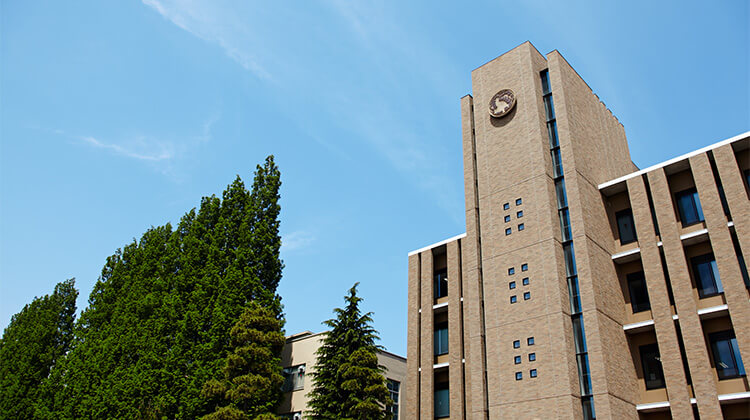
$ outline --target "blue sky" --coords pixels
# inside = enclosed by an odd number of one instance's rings
[[[310,1],[284,2],[170,1],[166,0],[58,2],[3,0],[0,8],[0,329],[34,296],[50,293],[57,282],[76,276],[82,310],[107,256],[153,226],[176,221],[206,195],[219,194],[237,173],[249,180],[256,163],[273,153],[282,171],[282,228],[286,268],[280,288],[287,314],[287,332],[319,331],[352,283],[359,281],[365,309],[374,311],[375,324],[387,349],[406,355],[407,252],[465,231],[459,98],[471,91],[469,71],[529,39],[543,54],[557,48],[624,124],[635,164],[645,167],[745,131],[750,127],[749,11],[747,1],[569,1],[419,2]]]

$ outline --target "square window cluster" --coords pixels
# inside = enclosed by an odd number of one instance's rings
[[[516,210],[516,218],[521,219],[524,215],[523,210]],[[507,223],[511,222],[511,215],[504,215],[504,222]],[[523,203],[521,198],[517,198],[514,205],[519,206]],[[508,203],[503,203],[503,210],[509,210],[511,205]],[[523,223],[517,225],[518,231],[522,231],[525,227]],[[506,231],[506,235],[508,235],[513,231],[509,227]]]

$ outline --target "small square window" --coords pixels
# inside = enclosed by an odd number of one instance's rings
[[[524,278],[523,278],[522,282],[524,286],[529,285],[530,281],[528,277]]]
[[[525,228],[524,224],[522,223],[518,225],[518,231],[523,231]]]
[[[506,215],[504,218],[505,223],[506,222],[510,222],[511,221],[511,217],[510,215]]]
[[[530,299],[530,292],[525,292],[523,296],[525,301]]]
[[[513,267],[509,268],[508,269],[508,275],[513,275],[515,272],[515,268]]]
[[[516,364],[520,364],[521,362],[521,356],[515,356],[514,359],[514,363]]]
[[[518,349],[516,348],[520,348],[520,340],[514,340],[513,343],[513,348]]]
[[[516,207],[517,206],[522,204],[522,200],[521,198],[517,198],[515,202]]]
[[[517,211],[516,215],[518,219],[519,218],[522,218],[523,216],[523,211]]]
[[[534,337],[528,337],[527,340],[527,345],[534,345]]]
[[[529,361],[534,361],[536,360],[536,356],[535,353],[529,353],[528,357]]]
[[[522,380],[522,372],[516,372],[515,375],[515,379],[518,380]]]
[[[505,234],[506,236],[511,234],[512,233],[512,229],[510,228],[506,228],[505,230]]]
[[[523,265],[522,263],[521,270],[524,271],[528,271],[528,264],[524,263]]]
[[[517,297],[518,296],[514,295],[510,297],[510,303],[512,304],[517,302]]]
[[[503,206],[504,211],[505,210],[508,210],[510,208],[510,204],[509,203],[505,203]]]
[[[535,369],[531,369],[529,373],[531,378],[536,378],[537,376],[537,370]]]
[[[514,281],[510,282],[509,283],[509,289],[515,289],[516,287],[516,282]]]

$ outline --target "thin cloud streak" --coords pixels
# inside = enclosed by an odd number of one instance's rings
[[[311,233],[303,230],[299,230],[282,236],[282,251],[292,251],[301,249],[305,248],[311,244],[316,240],[315,236]]]
[[[88,144],[96,147],[110,150],[116,153],[116,154],[140,160],[151,161],[157,161],[168,160],[174,157],[174,152],[164,145],[161,145],[160,150],[149,153],[139,153],[116,144],[108,144],[90,136],[80,136],[79,138]]]

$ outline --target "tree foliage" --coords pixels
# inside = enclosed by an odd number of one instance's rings
[[[169,224],[151,229],[107,259],[101,275],[89,298],[89,305],[77,323],[70,353],[54,371],[46,385],[47,403],[36,412],[39,417],[62,419],[83,418],[194,419],[208,413],[213,407],[201,392],[207,380],[223,377],[222,369],[232,345],[230,331],[246,307],[253,301],[266,309],[278,321],[282,320],[282,307],[276,291],[283,265],[279,257],[281,241],[279,234],[279,197],[280,175],[271,155],[256,169],[252,191],[248,191],[239,176],[229,185],[220,198],[213,196],[203,198],[199,207],[185,214],[175,229]]]
[[[207,420],[254,419],[275,419],[275,410],[281,401],[282,394],[280,390],[284,379],[279,368],[281,361],[280,354],[285,342],[285,337],[282,331],[283,321],[279,320],[272,311],[252,301],[231,330],[230,335],[233,348],[224,362],[223,371],[223,380],[211,379],[203,386],[203,396],[216,402],[216,410],[202,419]]]
[[[330,328],[317,352],[317,360],[313,376],[313,389],[310,396],[311,417],[315,419],[338,419],[365,420],[390,419],[392,415],[384,410],[387,405],[392,404],[383,374],[384,368],[378,365],[377,352],[379,348],[374,341],[379,338],[372,325],[372,312],[362,314],[358,306],[362,299],[356,295],[358,282],[349,291],[345,308],[335,308],[336,317],[323,323]]]
[[[59,359],[68,351],[72,337],[78,292],[75,288],[75,279],[69,279],[56,285],[53,294],[37,298],[12,317],[0,340],[0,418],[5,419],[33,418],[35,407],[40,398],[42,384]]]

